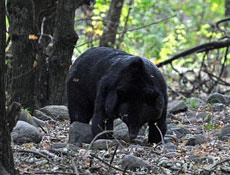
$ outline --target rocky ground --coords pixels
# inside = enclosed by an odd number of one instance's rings
[[[206,99],[192,98],[184,100],[175,100],[169,103],[168,112],[168,130],[163,144],[155,145],[147,145],[147,138],[148,128],[144,126],[134,144],[126,141],[127,129],[124,124],[118,120],[115,125],[115,131],[116,137],[125,139],[103,140],[92,141],[87,137],[88,128],[75,123],[76,126],[80,128],[78,133],[71,132],[73,139],[69,138],[69,123],[67,110],[65,106],[49,106],[35,112],[35,117],[30,116],[28,112],[22,111],[20,119],[12,133],[15,163],[16,168],[20,174],[72,174],[76,175],[85,174],[136,174],[140,175],[151,174],[216,174],[230,174],[230,127],[229,123],[230,119],[230,102],[229,97],[218,94],[212,94]],[[74,140],[78,139],[87,140],[88,144],[82,143],[75,143]]]

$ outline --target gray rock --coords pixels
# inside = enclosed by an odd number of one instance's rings
[[[118,144],[112,140],[104,139],[99,139],[97,140],[93,143],[91,148],[93,148],[95,150],[107,150],[107,149],[112,147]]]
[[[69,143],[75,144],[76,143],[90,143],[92,141],[93,137],[91,129],[91,125],[79,122],[75,121],[77,122],[73,122],[70,126],[69,137]]]
[[[119,118],[115,120],[114,121],[114,127],[113,132],[114,130],[113,135],[114,137],[120,139],[125,139],[129,138],[129,133],[127,125],[120,119]],[[146,124],[144,125],[143,125],[141,129],[139,131],[137,138],[142,139],[143,137],[141,136],[145,136],[145,133],[148,127],[148,125]]]
[[[26,111],[23,109],[22,109],[18,120],[27,122],[28,123],[36,127],[38,127],[38,125],[37,124],[31,116],[31,114],[30,114]]]
[[[18,121],[11,134],[12,137],[15,144],[20,144],[27,143],[31,142],[38,143],[41,141],[42,137],[38,129],[34,126],[26,122],[22,121]]]
[[[123,169],[127,168],[125,169],[135,170],[137,168],[146,167],[144,168],[151,169],[151,167],[149,163],[145,161],[138,157],[130,155],[125,155],[122,159],[122,167]]]
[[[165,167],[163,168],[168,168],[172,166],[173,166],[173,162],[168,160],[168,158],[164,157],[163,157],[159,159],[158,162],[158,166]]]
[[[191,136],[193,137],[189,138],[186,144],[187,145],[193,146],[204,143],[208,141],[208,139],[202,135],[194,135],[196,136]]]
[[[220,168],[222,172],[226,174],[230,174],[230,167],[228,166],[221,166]]]
[[[114,129],[113,136],[116,138],[121,139],[122,137],[122,139],[130,137],[129,136],[129,134],[127,125],[120,119],[116,119],[115,121],[114,119]]]
[[[176,124],[169,124],[168,127],[167,133],[165,134],[171,135],[175,135],[176,133],[177,138],[180,138],[186,135],[187,134],[192,134],[190,133],[192,132],[187,129],[183,127],[175,125]]]
[[[224,128],[223,127],[219,136],[219,139],[225,141],[230,140],[230,125],[226,125]]]
[[[52,149],[56,149],[65,148],[67,145],[67,143],[52,143],[50,147]]]
[[[226,107],[223,103],[214,103],[212,107],[213,107],[213,111],[215,112],[219,112],[224,110]]]
[[[165,149],[170,150],[176,150],[177,148],[178,147],[171,142],[169,142],[165,144]]]
[[[35,123],[39,126],[40,126],[44,127],[46,124],[46,122],[37,118],[33,116],[31,116],[31,117]]]
[[[35,110],[34,112],[34,116],[35,116],[39,119],[43,121],[45,121],[54,120],[52,118],[47,115],[43,112],[39,110]]]
[[[207,102],[212,104],[215,103],[220,103],[227,104],[228,102],[228,101],[225,96],[219,93],[212,93],[214,94],[210,94],[207,100]]]
[[[198,112],[198,114],[196,116],[197,119],[203,119],[203,120],[209,115],[211,115],[209,113],[205,112]]]
[[[38,110],[44,113],[50,117],[54,120],[58,120],[62,121],[65,120],[69,120],[69,116],[67,107],[63,105],[49,105],[51,106],[46,106]]]
[[[175,158],[179,156],[179,154],[175,152],[171,152],[167,153],[161,156],[169,158],[170,159],[171,158]]]
[[[174,114],[181,112],[183,112],[187,111],[188,108],[186,104],[183,100],[177,100],[170,102],[168,105],[168,112]]]
[[[194,161],[196,163],[200,163],[205,159],[197,155],[191,155],[190,157],[189,155],[189,160],[192,161]]]

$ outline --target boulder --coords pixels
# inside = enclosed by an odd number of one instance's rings
[[[74,122],[70,125],[69,138],[69,143],[73,144],[78,143],[90,143],[92,141],[93,137],[91,129],[91,125],[85,123],[77,122],[78,121]]]
[[[39,130],[34,126],[26,122],[22,121],[18,121],[11,134],[12,137],[15,144],[20,144],[27,143],[31,142],[38,143],[42,140],[42,136]]]
[[[65,120],[69,120],[69,116],[67,107],[63,105],[48,105],[50,106],[46,106],[38,110],[42,112],[53,119],[54,120],[58,120],[56,121],[60,120],[61,121]]]

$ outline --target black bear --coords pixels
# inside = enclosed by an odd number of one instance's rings
[[[167,128],[166,123],[167,104],[168,100],[166,83],[163,76],[157,67],[151,62],[145,58],[132,55],[117,49],[102,47],[90,48],[76,59],[69,72],[67,79],[67,99],[70,118],[70,122],[78,121],[80,122],[89,123],[92,118],[92,132],[94,136],[106,129],[107,130],[113,130],[113,120],[120,117],[128,126],[130,139],[136,138],[139,130],[145,123],[148,123],[149,129],[148,141],[151,143],[157,143],[161,141],[161,135],[155,125],[156,122],[164,137]]]

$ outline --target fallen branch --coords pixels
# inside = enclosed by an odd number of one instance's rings
[[[41,157],[45,158],[49,161],[51,161],[46,155],[37,151],[29,150],[17,149],[13,149],[13,151],[19,152],[30,153],[38,155]]]
[[[160,67],[161,67],[165,65],[169,64],[178,59],[181,57],[184,57],[194,53],[200,52],[204,52],[216,49],[224,48],[225,47],[229,47],[230,45],[230,39],[224,39],[226,40],[215,41],[199,45],[186,50],[180,53],[173,56],[167,60],[159,63],[155,66]]]
[[[103,163],[111,168],[112,168],[119,171],[124,172],[124,170],[120,168],[118,168],[114,166],[113,166],[106,162],[102,159],[93,154],[90,154],[91,157],[92,155],[92,157],[97,159],[101,161]]]

